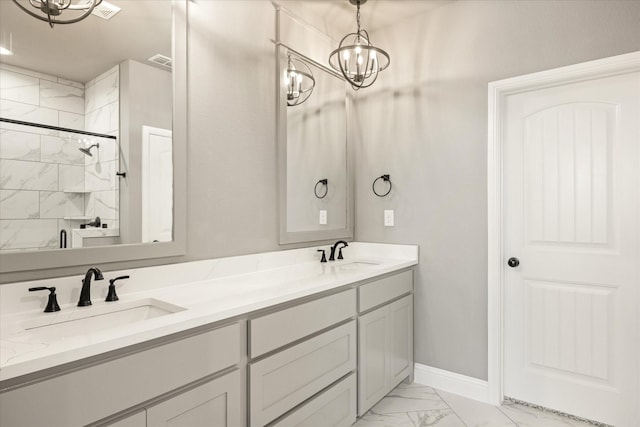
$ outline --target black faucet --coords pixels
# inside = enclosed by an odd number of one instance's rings
[[[96,267],[92,267],[88,269],[82,282],[83,283],[82,287],[79,301],[77,305],[78,307],[88,306],[92,305],[90,294],[91,277],[93,273],[95,280],[103,280],[103,276],[101,271]]]
[[[338,240],[331,248],[330,257],[329,256],[329,261],[333,261],[336,259],[335,256],[336,249],[338,249],[338,245],[342,244],[343,246],[339,248],[339,251],[337,259],[343,259],[342,252],[341,253],[342,249],[343,248],[348,246],[348,243],[346,241],[342,240]]]

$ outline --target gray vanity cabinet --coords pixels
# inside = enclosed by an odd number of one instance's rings
[[[408,271],[361,286],[359,290],[359,298],[361,314],[358,319],[358,349],[359,353],[358,368],[358,415],[362,416],[374,405],[402,381],[408,377],[412,378],[413,366],[413,297],[411,293],[413,285],[412,271]]]
[[[141,349],[125,349],[94,364],[81,365],[40,380],[0,390],[0,425],[9,427],[90,426],[130,427],[199,426],[257,427],[350,426],[398,384],[413,374],[413,274],[411,269],[362,284],[355,283],[333,293],[310,296],[301,302],[286,303],[250,314],[230,324],[188,332],[156,341]]]
[[[238,365],[241,359],[241,344],[246,333],[238,322],[206,331],[183,335],[143,350],[108,358],[98,363],[80,367],[8,390],[0,392],[0,426],[15,427],[36,427],[98,425],[114,425],[120,427],[145,427],[141,420],[146,419],[145,412],[168,410],[183,402],[183,408],[188,412],[190,400],[195,405],[197,385],[210,378],[212,386],[226,385],[228,396],[234,395],[236,388],[242,387],[242,379],[231,374],[220,376]],[[239,404],[228,406],[234,413],[227,416],[243,416]],[[117,414],[132,411],[130,417],[116,418]],[[236,385],[228,383],[233,378]],[[210,400],[222,393],[218,392]],[[227,377],[224,382],[217,382]]]

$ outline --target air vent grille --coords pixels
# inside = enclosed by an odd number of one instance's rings
[[[95,7],[91,14],[99,17],[103,19],[108,20],[112,18],[116,14],[121,11],[120,7],[113,5],[103,0],[97,7]]]
[[[166,56],[159,54],[157,54],[147,59],[149,60],[149,61],[167,68],[172,68],[172,59]]]

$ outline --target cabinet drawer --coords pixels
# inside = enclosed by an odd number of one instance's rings
[[[254,358],[292,342],[331,326],[356,315],[356,292],[354,288],[350,290],[329,296],[257,318],[250,321],[250,357]]]
[[[398,297],[413,291],[413,271],[411,270],[394,275],[363,285],[359,287],[359,312],[363,312]]]
[[[249,366],[250,388],[250,425],[255,426],[262,426],[285,413],[331,384],[356,368],[356,324],[354,320],[264,359]]]
[[[86,425],[173,390],[238,363],[240,358],[240,325],[233,324],[228,326],[206,332],[88,367],[0,394],[0,425],[37,427]],[[64,408],[75,408],[78,410],[68,410]]]
[[[357,389],[356,374],[352,373],[347,377],[301,406],[285,417],[272,425],[272,427],[347,427],[353,424],[356,420],[356,403]]]

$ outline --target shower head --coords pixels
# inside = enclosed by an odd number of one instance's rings
[[[100,148],[98,143],[96,143],[87,148],[79,148],[79,152],[80,151],[86,155],[92,157],[91,149],[94,147]]]

